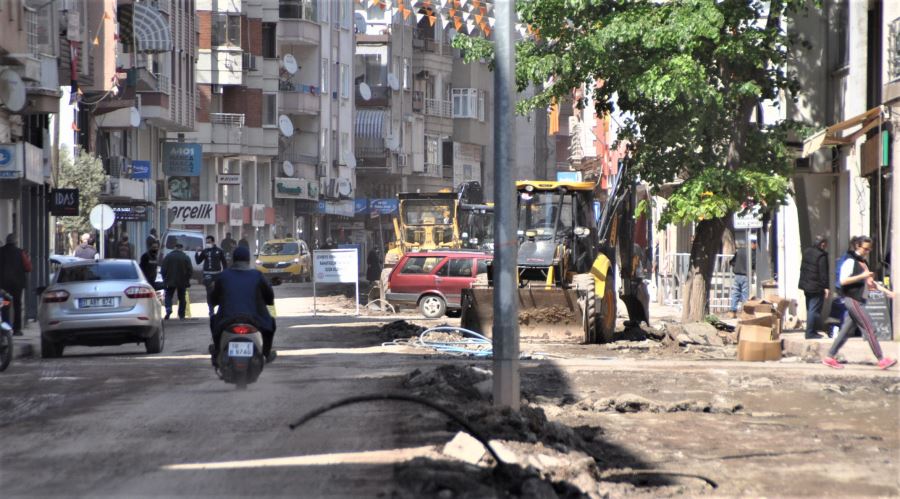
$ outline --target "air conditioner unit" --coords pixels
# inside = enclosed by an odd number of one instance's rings
[[[212,85],[211,86],[211,90],[213,94],[220,94],[220,95],[224,93],[224,88],[222,85],[214,84]]]
[[[398,154],[397,157],[397,163],[398,167],[402,167],[404,168],[409,166],[409,156],[406,154]]]
[[[331,178],[333,179],[329,179],[328,191],[327,192],[327,197],[333,199],[339,199],[339,187],[337,179]]]
[[[329,172],[328,163],[324,161],[320,161],[317,166],[317,177],[327,177]],[[322,189],[322,192],[326,192],[325,189]]]

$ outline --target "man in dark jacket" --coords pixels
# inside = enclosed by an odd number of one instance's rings
[[[158,256],[159,244],[156,242],[151,244],[147,252],[142,255],[139,264],[139,266],[148,282],[155,288],[157,287],[155,283],[157,276],[159,263]]]
[[[804,291],[807,308],[807,319],[805,337],[809,339],[818,339],[819,335],[816,328],[824,302],[828,298],[830,290],[829,277],[829,268],[827,248],[827,238],[822,235],[816,237],[814,244],[803,251],[800,270],[798,288]]]
[[[225,253],[215,244],[215,237],[211,235],[206,237],[206,245],[203,250],[195,254],[195,260],[198,265],[202,263],[203,277],[203,282],[207,292],[207,300],[210,317],[214,312],[214,306],[209,302],[213,284],[220,274],[227,266]]]
[[[165,319],[169,319],[172,311],[172,305],[173,295],[177,293],[179,304],[178,314],[180,319],[184,319],[186,315],[186,304],[187,302],[186,291],[190,284],[190,280],[193,270],[193,266],[190,259],[183,251],[183,245],[176,242],[175,249],[164,258],[162,263],[161,270],[163,276],[165,289],[165,306],[166,312]]]
[[[23,327],[22,315],[23,311],[23,291],[27,284],[23,250],[17,247],[17,237],[11,233],[6,237],[6,244],[0,248],[0,289],[4,289],[13,296],[12,304],[13,312],[13,323],[14,335],[21,336]]]
[[[226,232],[226,237],[222,240],[221,247],[224,252],[226,257],[226,261],[230,264],[232,260],[232,255],[234,250],[238,243],[232,238],[232,234],[230,232]]]
[[[274,291],[261,272],[250,266],[250,253],[246,248],[238,247],[233,254],[233,266],[223,272],[214,283],[210,298],[211,306],[218,306],[217,312],[211,319],[211,329],[213,341],[212,356],[215,365],[223,325],[236,318],[248,316],[263,335],[263,354],[269,362],[275,358],[272,346],[276,325],[266,306],[274,304]]]
[[[120,240],[116,243],[116,249],[115,258],[126,259],[134,259],[134,245],[129,242],[129,237],[127,233],[123,233]]]

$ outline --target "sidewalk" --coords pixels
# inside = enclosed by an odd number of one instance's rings
[[[782,348],[785,355],[804,357],[816,356],[824,359],[834,340],[826,337],[816,340],[806,340],[804,330],[782,332]],[[861,337],[851,337],[839,352],[837,357],[843,357],[844,362],[853,363],[865,363],[876,364],[876,359],[867,342]],[[879,341],[880,345],[885,357],[900,359],[900,341]]]
[[[23,336],[13,336],[13,359],[40,355],[40,327],[36,321],[26,321],[23,330]]]

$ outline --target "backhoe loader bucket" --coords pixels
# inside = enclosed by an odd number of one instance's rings
[[[588,338],[585,329],[585,315],[578,291],[570,289],[535,287],[516,288],[519,307],[518,323],[521,338],[582,343],[587,342]],[[462,307],[461,326],[491,337],[492,333],[494,315],[493,298],[494,287],[475,287],[462,290]]]

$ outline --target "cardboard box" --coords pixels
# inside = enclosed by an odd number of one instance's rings
[[[744,303],[742,308],[745,313],[754,315],[765,314],[778,314],[775,304],[766,300],[760,300],[750,300]]]
[[[776,331],[770,326],[750,325],[743,324],[740,329],[739,338],[740,341],[762,342],[767,342],[780,339],[772,336]]]
[[[745,341],[742,338],[738,345],[738,361],[776,361],[781,359],[782,351],[781,340],[767,341]]]

